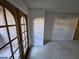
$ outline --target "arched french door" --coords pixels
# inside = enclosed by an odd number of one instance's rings
[[[24,16],[21,16],[21,31],[23,44],[24,54],[26,53],[26,50],[28,46],[27,39],[27,31],[26,26],[27,28],[26,24],[26,20]]]
[[[1,6],[0,7],[0,57],[13,58],[14,59],[15,58],[16,59],[20,56],[19,51],[18,40],[16,39],[18,39],[17,35],[16,24],[14,15],[10,12],[10,10],[5,7]]]
[[[10,4],[3,0],[4,1],[0,1],[0,58],[11,59],[20,59],[24,58],[24,55],[26,51],[27,46],[28,48],[27,39],[27,31],[26,28],[27,30],[26,26],[27,28],[25,21],[26,23],[26,19],[23,15],[20,19],[19,16],[19,12],[22,12],[20,11],[16,11],[19,9],[17,9]],[[24,50],[24,54],[23,52]]]

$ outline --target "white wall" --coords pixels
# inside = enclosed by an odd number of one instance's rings
[[[77,21],[77,17],[79,16],[75,14],[64,14],[64,13],[46,13],[46,16],[45,16],[45,40],[54,40],[55,38],[54,37],[56,37],[56,35],[54,33],[55,30],[54,30],[55,20],[56,17],[60,17],[63,18],[63,20],[67,18],[71,18],[72,19],[72,21],[76,22]],[[72,32],[74,32],[75,27],[73,26],[73,29],[72,30],[70,30],[71,27],[68,29],[69,33],[67,34],[72,33],[72,35],[70,34],[69,36],[72,38],[73,33]],[[66,36],[65,34],[64,36]],[[65,39],[67,39],[66,37]],[[56,33],[59,34],[59,33]],[[75,25],[75,24],[74,24]],[[71,25],[72,26],[72,25]]]
[[[28,7],[24,0],[5,0],[12,4],[20,10],[26,14],[30,14],[29,13]]]
[[[33,33],[33,22],[35,18],[40,17],[45,17],[45,12],[46,11],[42,10],[31,9],[30,11],[30,15],[29,18],[30,16],[29,23],[30,23],[29,26],[30,30],[29,28],[30,32],[30,36],[31,44],[33,45],[34,44]]]

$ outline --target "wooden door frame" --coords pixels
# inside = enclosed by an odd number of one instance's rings
[[[26,24],[27,36],[27,40],[28,44],[27,42],[28,46],[28,49],[27,47],[26,53],[27,53],[29,46],[29,37],[28,26],[28,16],[20,11],[18,15],[19,20],[20,30],[21,33],[20,34],[22,33],[21,24],[21,18],[22,16],[25,17]],[[24,55],[24,50],[23,53]],[[21,38],[22,39],[22,35]],[[22,40],[20,41],[22,42]],[[26,57],[25,55],[24,57]],[[18,9],[18,11],[19,11],[19,10]],[[22,44],[23,44],[24,43],[22,43]],[[23,46],[22,45],[22,47],[23,47]]]

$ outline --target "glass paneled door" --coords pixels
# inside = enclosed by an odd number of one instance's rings
[[[26,19],[27,15],[26,15],[16,8],[4,0],[0,0],[0,59],[24,59],[24,55],[26,52],[27,46],[28,48],[27,39],[27,30],[26,21],[27,17]],[[23,14],[26,16],[22,16],[20,19],[19,16],[19,15],[23,15]],[[20,13],[22,14],[19,14]]]
[[[21,28],[22,40],[23,44],[24,54],[25,54],[28,47],[27,36],[27,30],[26,26],[27,28],[26,24],[26,20],[24,16],[22,16],[21,19]]]
[[[18,37],[17,36],[16,22],[15,22],[15,18],[14,15],[10,12],[10,10],[5,7],[2,6],[0,6],[0,57],[8,58],[8,59],[18,59],[20,55],[19,52],[18,53],[16,53],[19,50],[19,46],[18,46]],[[16,54],[16,56],[15,55]],[[16,57],[17,56],[17,57]]]

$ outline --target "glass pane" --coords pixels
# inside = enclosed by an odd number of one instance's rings
[[[25,31],[24,26],[24,25],[21,26],[22,32],[24,32]]]
[[[26,47],[26,43],[24,39],[23,44],[24,49]]]
[[[16,38],[12,43],[13,51],[14,52],[18,47],[18,42]]]
[[[22,34],[23,40],[23,42],[24,54],[26,53],[26,50],[28,46],[27,47],[28,43],[27,45],[27,39],[25,39],[25,35],[24,34],[26,33]]]
[[[25,32],[25,36],[27,39],[27,32]]]
[[[27,31],[26,26],[25,24],[24,29],[25,27],[25,31]]]
[[[27,40],[27,39],[23,41],[23,42],[24,54],[25,54],[28,47],[28,43],[26,42]]]
[[[25,38],[25,34],[23,32],[22,37],[23,41]]]
[[[3,25],[5,25],[4,15],[2,6],[0,6],[0,26]]]
[[[18,59],[19,55],[20,57],[19,52],[19,48],[14,55],[14,58],[17,59]]]
[[[6,15],[7,19],[8,25],[14,25],[15,24],[15,20],[12,14],[9,10],[5,8]]]
[[[4,45],[9,42],[8,36],[6,28],[0,28],[0,48]]]
[[[24,16],[24,24],[26,24],[26,20]]]
[[[16,27],[17,26],[11,26],[13,27],[9,27],[9,29],[11,40],[15,38],[16,36],[17,38]]]
[[[26,41],[23,41],[23,42],[24,54],[26,51]]]
[[[24,49],[24,55],[26,52],[26,46]]]
[[[26,24],[25,17],[22,16],[21,19],[21,24]]]
[[[10,45],[9,45],[5,47],[1,50],[0,51],[0,57],[5,57],[6,59],[10,59],[9,58],[12,54],[11,55]]]
[[[22,15],[21,20],[21,24],[24,24],[23,17]]]
[[[27,41],[27,32],[25,32],[25,33],[26,43]]]

